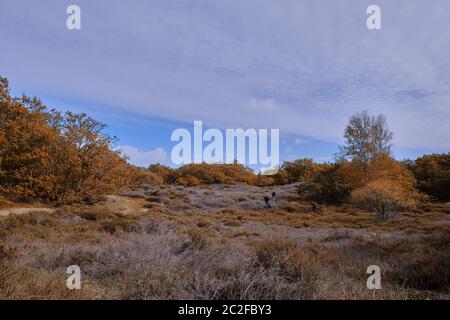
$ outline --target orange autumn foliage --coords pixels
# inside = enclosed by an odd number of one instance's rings
[[[129,180],[129,170],[125,160],[119,153],[112,150],[112,144],[114,139],[103,133],[105,126],[83,114],[76,114],[69,112],[63,115],[53,110],[49,111],[37,98],[31,99],[25,96],[18,98],[11,97],[9,93],[8,82],[5,78],[0,78],[0,191],[5,197],[15,200],[27,201],[38,200],[57,202],[69,202],[95,200],[107,193],[116,191]]]
[[[379,156],[370,162],[365,170],[359,172],[364,174],[357,179],[354,190],[351,194],[351,202],[357,207],[375,212],[384,217],[389,213],[395,212],[414,207],[417,201],[420,197],[415,187],[416,181],[412,173],[399,162],[391,158],[389,155],[384,154]]]
[[[414,196],[414,191],[407,188],[403,185],[389,179],[380,179],[369,183],[364,187],[354,190],[351,195],[351,200],[354,205],[362,209],[366,209],[377,213],[384,218],[388,214],[414,207],[416,203],[416,199]]]
[[[312,159],[306,158],[304,159],[299,159],[292,161],[285,161],[278,172],[274,176],[275,183],[280,185],[298,182],[305,181],[312,181],[322,170],[326,168],[326,164],[321,164],[315,163]]]
[[[255,174],[248,168],[239,164],[204,164],[189,164],[181,167],[175,170],[169,175],[168,180],[170,183],[174,183],[185,186],[194,186],[214,184],[227,184],[239,182],[244,182],[250,184],[255,184],[257,178]]]
[[[408,185],[408,187],[414,185],[415,181],[414,177],[411,172],[404,167],[401,163],[397,161],[387,154],[381,154],[366,164],[361,164],[360,162],[350,161],[344,161],[339,163],[341,174],[344,180],[343,182],[349,185],[353,189],[361,187],[367,184],[382,178],[392,180],[402,184]]]

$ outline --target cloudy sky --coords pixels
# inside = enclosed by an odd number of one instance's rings
[[[120,138],[120,145],[135,164],[146,165],[151,162],[168,163],[171,148],[170,133],[176,128],[191,128],[194,120],[202,120],[205,126],[221,128],[279,128],[281,136],[281,159],[312,157],[320,162],[330,159],[342,140],[343,131],[350,115],[364,109],[375,114],[384,113],[395,135],[394,153],[397,158],[414,157],[423,153],[448,152],[450,147],[450,1],[446,0],[339,0],[131,0],[39,0],[0,0],[0,74],[9,78],[14,94],[37,95],[48,105],[63,110],[83,111],[109,125],[109,131]],[[80,5],[82,13],[82,30],[69,31],[66,27],[66,8],[71,4]],[[372,3],[381,7],[382,30],[368,30],[366,26],[367,8]]]

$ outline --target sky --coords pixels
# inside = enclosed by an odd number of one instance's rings
[[[201,120],[207,128],[280,128],[280,156],[282,160],[310,157],[320,162],[332,160],[339,144],[343,144],[343,133],[350,116],[363,110],[386,116],[390,128],[394,133],[393,152],[396,159],[413,158],[425,153],[450,151],[450,0],[339,0],[135,0],[131,1],[105,0],[0,0],[0,75],[9,78],[13,94],[39,96],[48,106],[61,110],[84,112],[108,125],[108,131],[120,138],[118,145],[130,158],[130,162],[143,166],[158,162],[170,165],[171,133],[177,128],[192,129],[194,120]],[[66,25],[66,7],[76,3],[81,9],[81,30],[67,30]],[[369,30],[366,25],[368,5],[377,4],[381,10],[381,30]]]

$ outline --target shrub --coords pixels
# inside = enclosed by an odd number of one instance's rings
[[[388,179],[392,181],[395,181],[406,188],[412,189],[416,181],[414,177],[409,170],[406,169],[402,164],[386,154],[382,154],[371,161],[369,164],[367,172],[368,177],[367,180],[369,182],[375,181],[379,179]]]
[[[169,176],[169,180],[184,186],[192,186],[216,184],[229,184],[239,182],[245,182],[249,184],[255,184],[257,179],[255,174],[248,168],[239,164],[204,164],[190,164],[183,166],[176,170]]]
[[[419,196],[415,188],[415,180],[412,174],[399,162],[386,155],[381,155],[370,162],[365,171],[365,177],[360,177],[359,181],[356,185],[360,184],[365,179],[369,182],[361,187],[355,188],[351,195],[351,200],[354,205],[360,208],[369,210],[378,213],[381,217],[385,217],[390,213],[403,210],[414,207]]]
[[[188,235],[191,241],[193,248],[200,249],[204,249],[208,244],[209,243],[207,238],[201,230],[197,229],[189,229],[187,232]]]
[[[399,270],[395,270],[391,275],[403,285],[424,290],[447,290],[450,282],[450,260],[448,254],[446,256],[441,253],[434,257],[430,256],[428,260],[420,261],[410,264]]]
[[[317,172],[321,170],[322,165],[314,163],[313,159],[300,159],[292,161],[285,161],[281,167],[277,174],[274,175],[274,179],[276,183],[281,185],[286,184],[293,183],[301,181],[309,181],[313,180]]]
[[[417,185],[419,190],[433,197],[438,200],[445,201],[450,201],[450,153],[446,154],[435,154],[423,156],[408,164],[407,166],[413,173],[417,181]]]
[[[340,204],[348,200],[351,193],[354,192],[353,199],[357,195],[360,200],[361,194],[368,190],[376,189],[379,196],[385,198],[381,194],[389,195],[381,189],[383,188],[400,190],[406,194],[410,194],[414,198],[418,198],[414,186],[416,181],[410,171],[405,168],[402,164],[385,153],[371,160],[366,166],[357,161],[342,161],[332,164],[322,165],[321,170],[316,172],[312,181],[300,185],[298,191],[300,195],[307,199],[322,202]],[[357,200],[358,206],[366,207]]]
[[[147,171],[148,172],[156,177],[158,181],[161,181],[165,183],[172,183],[171,178],[173,174],[173,170],[169,167],[162,165],[158,163],[159,164],[154,164],[150,165]]]
[[[385,218],[388,214],[414,207],[415,203],[414,192],[412,192],[400,184],[388,179],[380,179],[369,184],[352,192],[351,196],[351,200],[354,205],[362,209],[370,210],[370,211],[378,213],[381,217]]]
[[[133,185],[137,186],[141,186],[147,184],[161,184],[167,181],[163,174],[159,174],[151,170],[143,169],[138,167],[132,166],[130,166],[130,172],[132,179],[132,181]]]
[[[278,183],[276,178],[274,174],[274,176],[267,175],[263,175],[259,174],[256,179],[256,185],[261,187],[268,186],[273,186],[281,183]]]
[[[339,165],[334,164],[328,166],[327,169],[320,172],[315,179],[315,184],[319,186],[319,192],[317,200],[328,203],[341,203],[346,200],[350,193],[350,186],[344,181],[343,177],[343,173]]]
[[[351,189],[349,185],[345,181],[342,170],[339,164],[328,164],[326,165],[322,165],[322,169],[317,173],[311,182],[304,182],[299,185],[298,190],[299,195],[305,200],[311,200],[326,203],[334,203],[339,204],[345,201],[349,196]]]

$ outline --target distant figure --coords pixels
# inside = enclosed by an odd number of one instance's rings
[[[269,202],[269,200],[270,200],[268,196],[265,196],[264,199],[265,205],[264,203],[264,208],[271,208],[271,206]]]
[[[272,206],[275,207],[277,206],[277,200],[276,193],[274,192],[272,192]]]
[[[312,211],[315,213],[319,213],[322,212],[321,208],[314,202],[310,202]]]

